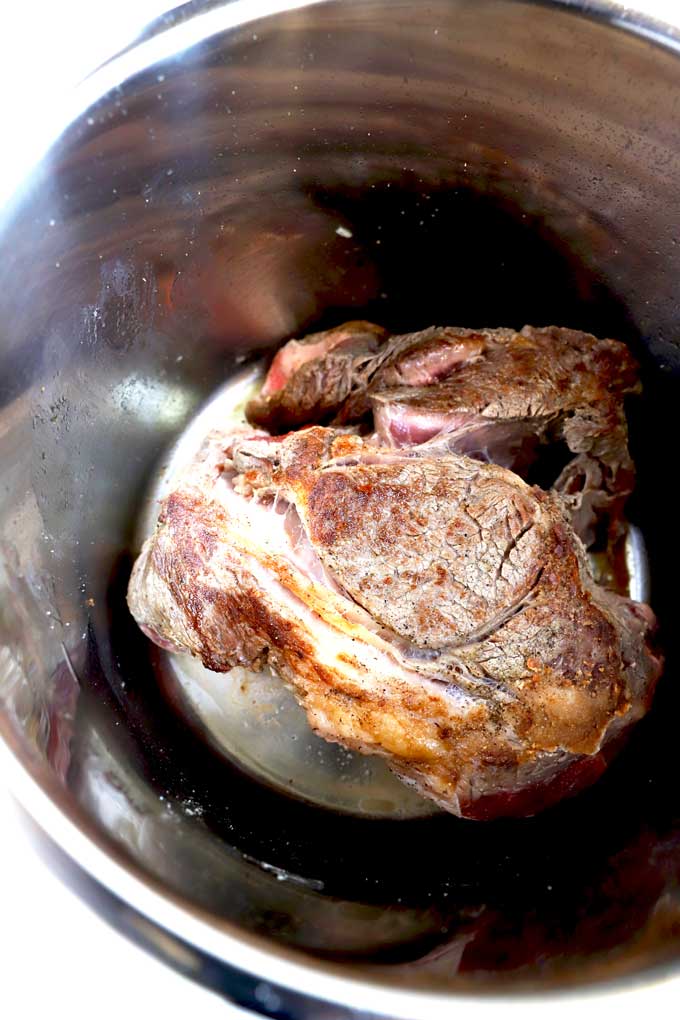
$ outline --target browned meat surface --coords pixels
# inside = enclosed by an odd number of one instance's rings
[[[362,752],[381,754],[399,776],[450,812],[476,818],[532,813],[598,777],[623,731],[646,711],[661,664],[648,643],[654,620],[650,609],[600,588],[592,579],[583,551],[565,517],[560,497],[530,487],[509,470],[452,453],[440,444],[406,448],[380,446],[349,431],[314,427],[277,439],[262,433],[214,434],[175,491],[165,500],[155,535],[147,541],[134,569],[127,598],[136,620],[155,641],[191,652],[213,670],[269,664],[292,687],[319,735]]]
[[[382,440],[400,446],[444,437],[452,450],[526,472],[542,450],[561,439],[572,455],[558,475],[547,480],[566,497],[575,529],[588,546],[595,542],[598,521],[611,522],[616,532],[625,500],[633,487],[634,471],[628,448],[623,396],[638,389],[636,364],[625,345],[568,329],[526,327],[519,333],[509,330],[478,331],[435,329],[397,340],[406,350],[379,372],[370,387],[376,428]],[[445,374],[441,373],[439,349],[442,345],[468,343],[470,357]]]
[[[542,481],[564,494],[576,530],[587,545],[615,540],[619,533],[622,509],[635,477],[628,449],[623,396],[638,389],[636,364],[625,346],[614,340],[599,340],[588,334],[558,327],[484,330],[433,327],[418,333],[390,337],[376,347],[363,341],[358,355],[354,345],[329,347],[347,326],[312,338],[314,353],[300,370],[287,353],[297,341],[290,342],[276,357],[260,397],[248,407],[249,419],[274,431],[317,421],[355,422],[373,410],[376,430],[383,444],[398,446],[444,441],[449,450],[512,468],[525,476],[539,456],[553,474]],[[325,393],[324,403],[311,410],[307,391]],[[560,441],[566,450],[555,467],[554,448]],[[281,420],[278,409],[285,405],[288,416]],[[269,393],[275,376],[275,403]]]
[[[285,431],[302,425],[330,420],[354,390],[365,391],[371,378],[375,357],[387,335],[385,329],[370,323],[357,320],[328,331],[311,335],[301,340],[291,340],[276,353],[258,397],[248,405],[248,419],[255,424],[260,424],[275,432]]]

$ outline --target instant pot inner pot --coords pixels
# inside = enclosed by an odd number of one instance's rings
[[[678,548],[672,492],[679,398],[676,322],[680,251],[680,141],[675,103],[680,77],[677,56],[645,38],[552,4],[480,3],[327,3],[221,32],[162,64],[139,68],[84,113],[46,157],[5,224],[0,269],[0,578],[0,681],[7,740],[44,782],[56,781],[76,818],[86,817],[136,865],[215,917],[382,980],[455,989],[561,985],[615,977],[672,961],[680,948],[680,797],[677,784],[675,608]],[[260,780],[217,747],[167,690],[167,664],[129,617],[124,596],[147,491],[177,437],[215,390],[287,337],[360,316],[404,332],[434,323],[476,326],[567,325],[628,341],[643,362],[644,395],[630,405],[632,445],[640,479],[628,513],[648,542],[652,605],[660,617],[667,667],[652,712],[595,787],[533,819],[474,824],[441,814],[400,818],[330,809]]]

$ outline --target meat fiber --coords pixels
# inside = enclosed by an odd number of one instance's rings
[[[365,391],[372,376],[375,356],[387,336],[385,329],[371,323],[355,321],[321,333],[313,334],[301,340],[291,340],[276,353],[259,395],[248,405],[248,417],[251,422],[260,422],[271,431],[281,432],[303,425],[330,420],[352,393]]]
[[[483,330],[433,327],[417,333],[394,336],[377,343],[377,332],[368,344],[365,332],[354,343],[338,347],[334,338],[349,326],[313,337],[313,352],[301,371],[287,355],[290,343],[279,352],[259,397],[248,405],[248,420],[274,430],[321,421],[358,422],[372,411],[376,430],[382,443],[398,447],[429,442],[444,443],[449,450],[508,467],[563,493],[574,527],[587,546],[611,544],[620,536],[623,506],[633,486],[634,471],[628,448],[623,396],[638,389],[636,363],[625,346],[615,340],[600,340],[586,333],[557,327]],[[324,390],[323,408],[318,401],[313,412],[304,393]],[[270,379],[275,374],[277,389],[272,397]]]
[[[448,451],[444,446],[390,447],[374,443],[347,429],[313,427],[275,439],[263,433],[213,434],[162,508],[156,532],[146,543],[133,571],[127,599],[138,624],[158,643],[192,653],[212,670],[227,671],[235,665],[271,666],[294,691],[317,734],[362,753],[382,755],[397,775],[448,811],[470,818],[531,814],[596,779],[624,732],[648,707],[661,664],[650,643],[655,621],[650,609],[601,588],[593,580],[581,544],[567,521],[560,496],[528,486],[513,472]]]

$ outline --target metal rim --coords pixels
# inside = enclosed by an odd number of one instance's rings
[[[97,829],[50,774],[20,749],[9,720],[0,713],[0,770],[7,787],[43,831],[91,876],[153,921],[211,955],[254,975],[296,991],[359,1010],[406,1020],[448,1018],[453,1004],[482,1019],[499,1008],[497,993],[454,993],[396,988],[383,979],[372,980],[343,968],[287,949],[224,922],[216,925],[214,919],[166,889]],[[75,88],[57,121],[45,126],[41,157],[68,126],[108,92],[137,73],[170,58],[216,34],[259,19],[328,2],[324,0],[231,0],[158,30],[109,61]],[[598,1017],[618,1015],[622,1006],[663,1007],[680,992],[680,976],[672,964],[579,990],[527,993],[503,993],[503,1007],[510,1019],[533,1010],[573,1010],[575,1006],[596,1008]],[[652,16],[644,0],[638,0],[634,10],[609,0],[524,0],[531,3],[565,8],[578,15],[603,21],[619,30],[630,32],[680,53],[680,7],[671,21],[662,22]]]

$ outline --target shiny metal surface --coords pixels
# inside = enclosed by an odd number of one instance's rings
[[[679,354],[677,284],[680,266],[679,32],[608,4],[527,3],[520,0],[435,0],[425,6],[394,0],[340,0],[293,7],[282,3],[211,5],[150,37],[93,76],[80,93],[93,101],[63,132],[3,220],[0,278],[0,727],[19,794],[50,833],[118,894],[185,939],[249,972],[346,1006],[407,1017],[448,1016],[456,996],[480,1011],[489,992],[531,999],[566,987],[581,998],[608,981],[649,981],[674,970],[679,947],[680,803],[675,787],[674,674],[675,515],[666,480],[677,422]],[[396,822],[343,815],[287,799],[225,763],[177,715],[158,689],[159,660],[131,624],[122,601],[137,517],[149,477],[197,406],[246,359],[299,330],[362,314],[403,330],[434,321],[497,326],[554,321],[628,339],[643,358],[647,394],[632,415],[640,487],[630,514],[648,541],[653,603],[661,616],[669,664],[655,710],[605,779],[587,794],[533,821],[481,826],[440,817]]]

